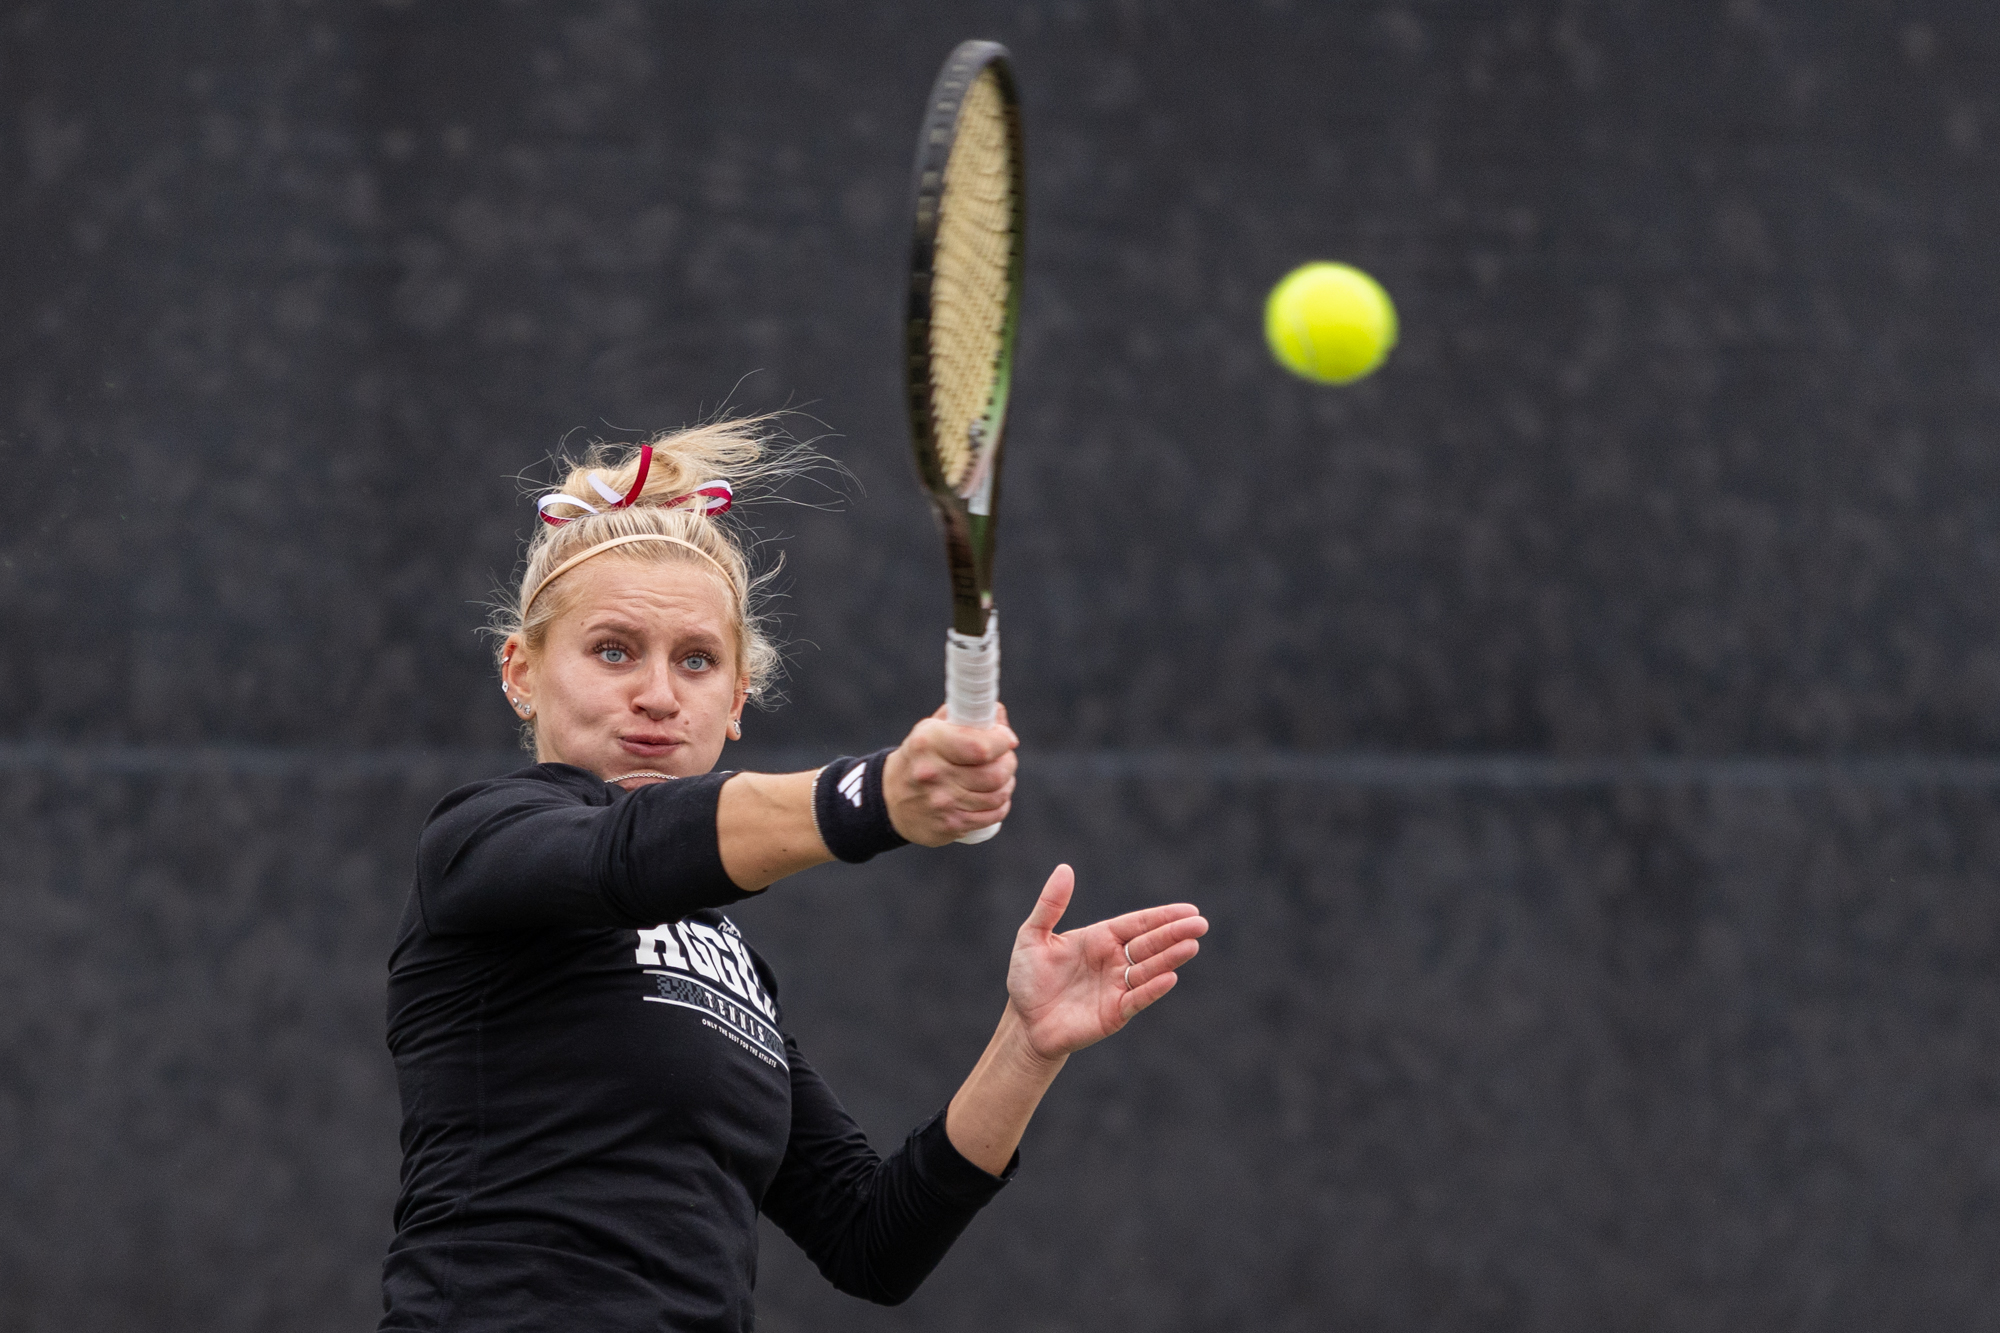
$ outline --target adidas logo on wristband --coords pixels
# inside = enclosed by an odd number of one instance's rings
[[[829,852],[842,861],[859,862],[906,843],[891,822],[883,789],[884,768],[894,746],[859,759],[844,756],[823,767],[815,783],[813,805],[814,824]]]

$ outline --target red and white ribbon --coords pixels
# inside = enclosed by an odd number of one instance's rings
[[[733,489],[726,480],[714,480],[704,483],[694,491],[674,498],[666,502],[666,507],[676,507],[687,501],[698,502],[690,506],[711,517],[727,512],[733,505]]]
[[[553,507],[566,506],[592,515],[631,506],[642,492],[649,473],[654,447],[646,444],[641,450],[637,474],[631,487],[623,496],[607,486],[594,471],[588,478],[590,484],[607,503],[605,510],[562,490],[543,494],[537,501],[537,510],[542,521],[551,525],[562,525],[579,516],[555,517],[549,512]],[[693,500],[692,507],[711,517],[727,512],[733,504],[733,490],[727,480],[712,480],[704,483],[693,491],[669,499],[660,507],[673,508]]]

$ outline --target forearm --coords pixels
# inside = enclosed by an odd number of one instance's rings
[[[731,880],[744,890],[760,890],[779,879],[834,859],[819,834],[812,814],[816,771],[777,775],[742,772],[730,778],[722,788],[716,816],[717,833],[723,865]]]
[[[1002,1189],[1005,1180],[965,1160],[949,1140],[942,1113],[924,1124],[886,1159],[876,1156],[866,1138],[792,1040],[787,1039],[792,1087],[791,1130],[780,1167],[762,1201],[762,1211],[799,1245],[837,1289],[870,1301],[893,1304],[907,1298],[936,1265],[975,1214]]]
[[[1066,1057],[1047,1058],[1036,1053],[1026,1040],[1024,1024],[1010,1003],[985,1051],[949,1105],[946,1120],[946,1133],[956,1150],[971,1163],[997,1177],[1007,1168],[1041,1099],[1064,1064]]]

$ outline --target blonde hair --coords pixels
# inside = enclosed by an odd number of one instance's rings
[[[571,520],[559,524],[539,523],[528,543],[518,584],[501,596],[491,624],[504,668],[504,643],[516,634],[532,652],[541,649],[551,625],[567,608],[565,564],[604,544],[628,538],[606,556],[647,563],[682,563],[722,577],[728,584],[740,675],[747,679],[752,697],[764,696],[780,672],[782,655],[772,636],[763,593],[777,566],[754,575],[734,508],[729,516],[708,514],[696,489],[716,480],[728,483],[737,505],[791,478],[827,465],[824,457],[783,430],[777,413],[725,419],[659,435],[639,445],[593,444],[580,462],[569,463],[557,491],[581,503],[551,505],[552,516]],[[624,497],[637,480],[642,449],[649,445],[653,453],[642,490],[627,507],[606,508],[604,488]]]

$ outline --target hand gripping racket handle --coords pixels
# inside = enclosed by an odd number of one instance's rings
[[[947,673],[946,719],[956,725],[981,729],[990,728],[996,722],[1000,657],[997,611],[989,611],[987,629],[983,636],[970,636],[948,629],[946,659]],[[956,841],[967,844],[983,843],[998,833],[1001,825],[995,824],[961,836]]]

